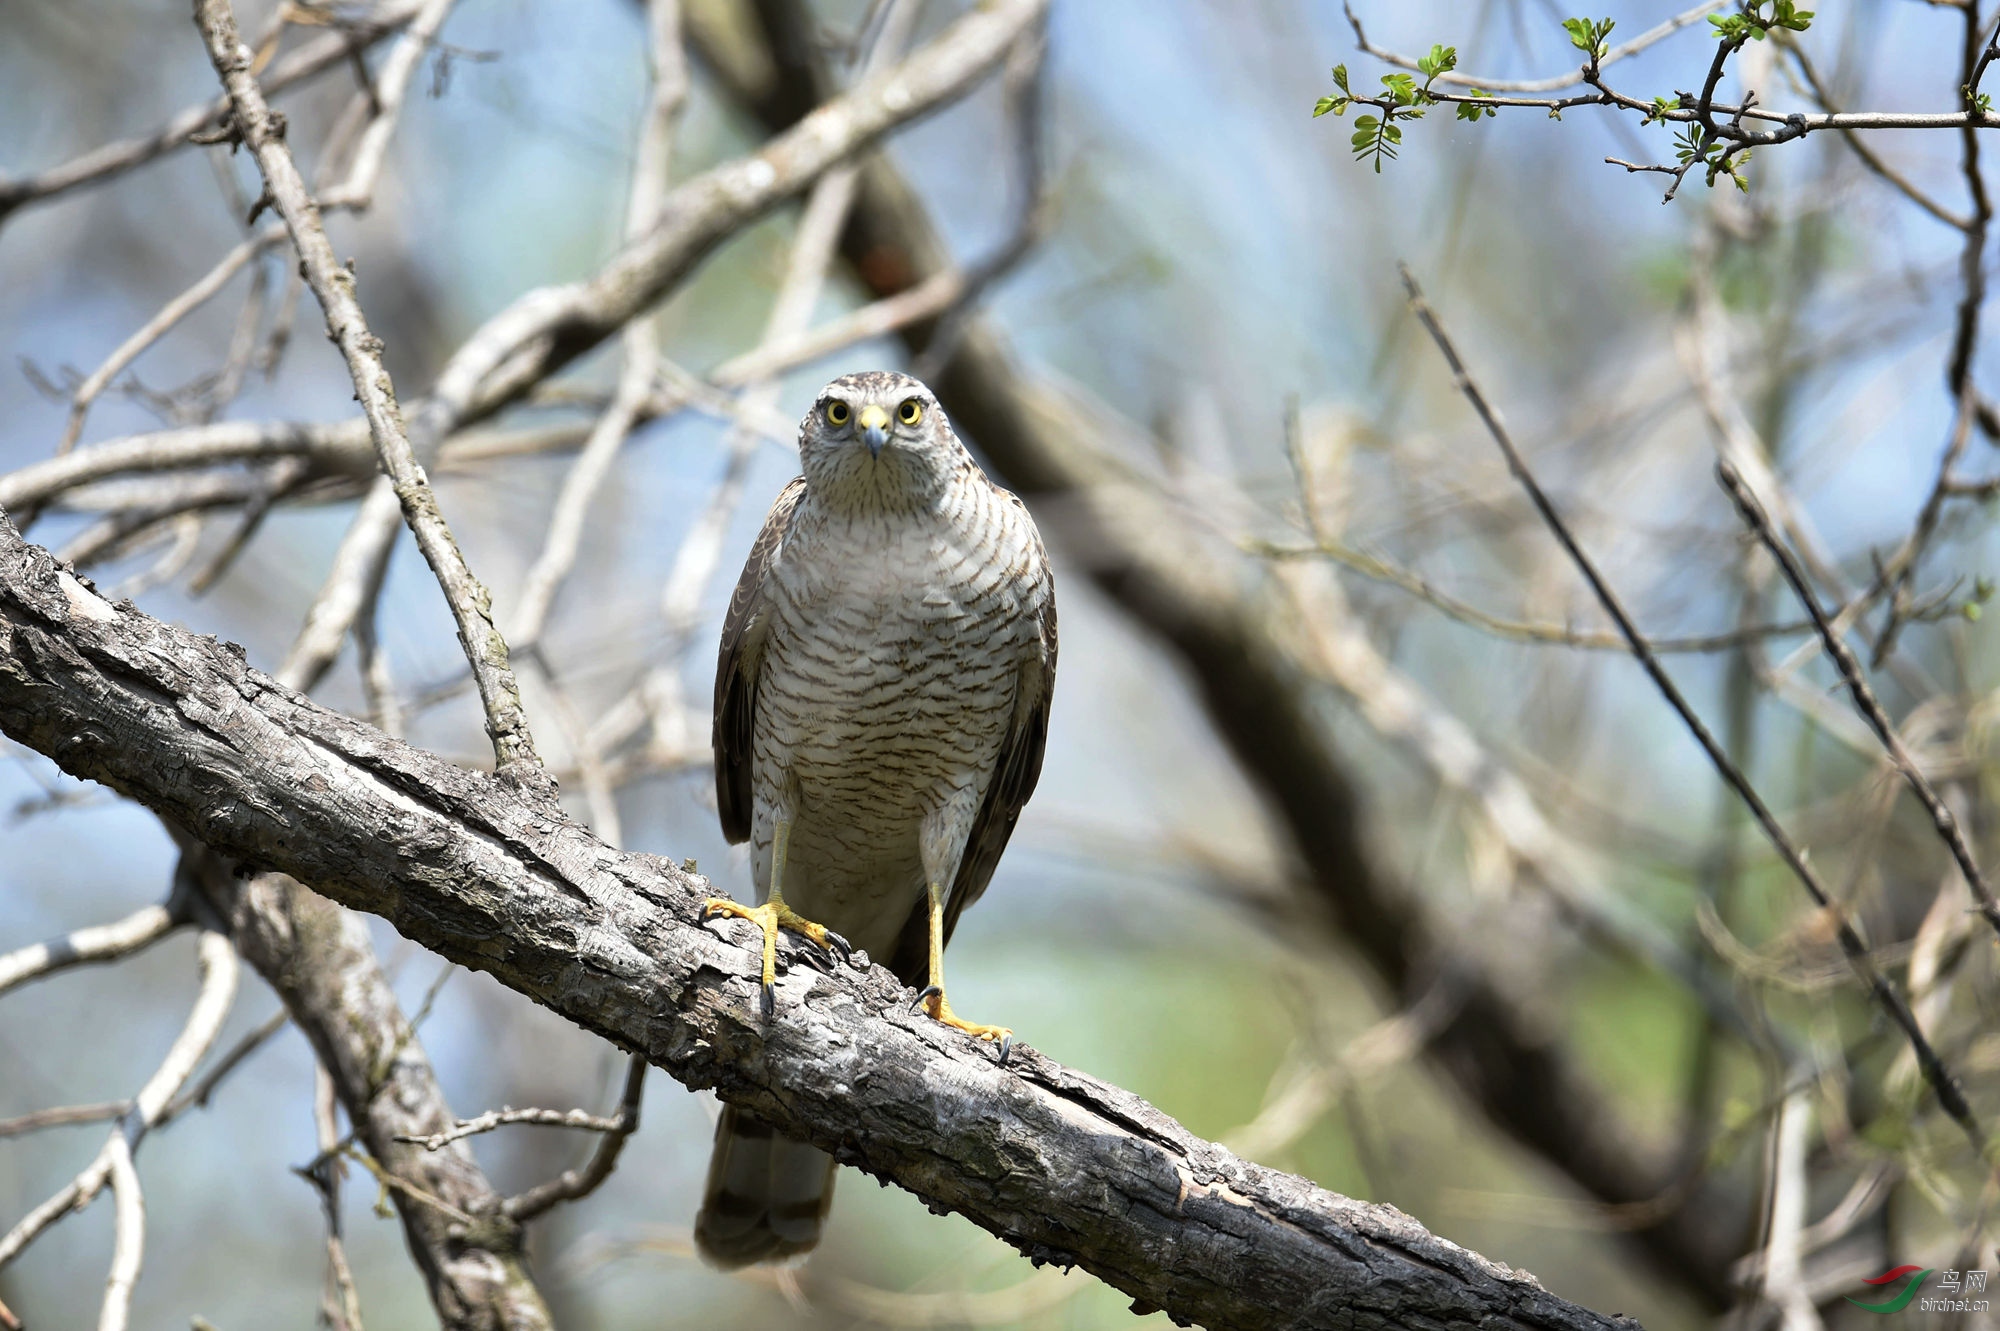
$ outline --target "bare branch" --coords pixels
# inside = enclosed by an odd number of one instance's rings
[[[247,1033],[217,1060],[200,1081],[174,1098],[164,1109],[156,1126],[164,1126],[192,1108],[205,1108],[219,1084],[290,1022],[290,1013],[281,1007],[278,1011]]]
[[[60,1107],[37,1111],[0,1121],[0,1138],[12,1137],[53,1127],[103,1121],[118,1118],[130,1109],[132,1101],[122,1100]]]
[[[129,1323],[131,1297],[142,1267],[145,1232],[145,1214],[143,1197],[129,1145],[122,1135],[114,1135],[105,1147],[109,1185],[112,1189],[115,1212],[114,1248],[98,1325],[99,1331],[124,1331]]]
[[[229,110],[226,98],[182,110],[152,135],[110,143],[57,167],[14,180],[0,179],[0,222],[15,209],[124,172],[186,144],[195,136],[219,123]],[[271,94],[289,88],[347,60],[410,22],[420,7],[419,0],[392,0],[371,16],[342,24],[340,30],[305,45],[273,66],[263,84]]]
[[[1938,835],[1946,843],[1982,915],[2000,932],[2000,905],[1980,868],[1957,820],[1917,763],[1870,686],[1855,655],[1827,617],[1790,548],[1778,537],[1757,499],[1734,468],[1726,461],[1718,463],[1717,475],[1747,525],[1773,557],[1789,586],[1811,617],[1857,708],[1931,819]]]
[[[89,409],[107,386],[148,348],[221,290],[229,281],[258,255],[284,238],[283,227],[271,226],[235,246],[202,277],[172,299],[110,354],[74,391],[64,430],[56,451],[58,457],[69,453],[81,435]]]
[[[112,924],[82,928],[62,937],[33,945],[0,956],[0,995],[12,988],[72,966],[104,963],[124,958],[146,948],[185,922],[182,916],[167,904],[146,907]]]
[[[53,1223],[88,1204],[113,1177],[114,1169],[131,1167],[132,1153],[160,1118],[172,1096],[181,1088],[218,1034],[234,1000],[238,972],[236,954],[226,936],[204,928],[197,943],[202,985],[186,1024],[153,1076],[147,1081],[96,1157],[65,1187],[26,1216],[0,1240],[0,1268],[4,1267]],[[136,1275],[137,1251],[127,1254]],[[132,1205],[138,1204],[136,1190],[127,1192]],[[121,1217],[120,1235],[129,1232],[126,1220]]]
[[[357,145],[345,179],[322,194],[318,202],[322,210],[341,208],[364,211],[372,204],[374,191],[412,78],[451,9],[455,0],[424,0],[421,8],[385,59],[371,86],[358,95],[372,116]]]
[[[337,261],[305,182],[275,124],[251,68],[252,53],[240,41],[228,0],[197,0],[196,20],[232,105],[232,124],[254,153],[269,194],[300,255],[306,279],[325,312],[329,331],[345,358],[385,475],[392,481],[405,518],[449,605],[484,708],[498,768],[513,779],[548,789],[520,701],[505,642],[493,621],[488,593],[471,572],[444,519],[403,423],[378,339],[369,331],[357,299],[354,275]]]
[[[284,422],[227,422],[131,436],[96,444],[0,476],[0,507],[9,510],[31,509],[74,487],[128,473],[176,470],[223,463],[304,456],[331,470],[350,470],[368,440],[366,421],[351,421],[325,425]]]
[[[609,1177],[628,1138],[639,1126],[640,1101],[647,1064],[644,1055],[635,1055],[630,1061],[618,1111],[583,1168],[565,1171],[562,1175],[507,1200],[504,1212],[518,1223],[526,1223],[562,1203],[586,1197]]]
[[[1530,80],[1512,80],[1482,77],[1450,71],[1438,74],[1436,82],[1490,91],[1524,93],[1557,91],[1584,84],[1590,67],[1586,65],[1565,74]],[[1636,37],[1609,50],[1597,62],[1599,68],[1622,60],[1638,53],[1728,5],[1731,0],[1703,0],[1703,2],[1677,14]],[[1344,0],[1343,8],[1360,50],[1393,66],[1419,72],[1420,66],[1415,58],[1377,47],[1368,40],[1350,0]]]
[[[1399,270],[1408,291],[1411,307],[1439,349],[1451,371],[1455,385],[1470,402],[1543,519],[1628,642],[1635,657],[1703,749],[1724,780],[1749,809],[1770,842],[1815,903],[1835,923],[1838,941],[1855,975],[1907,1039],[1941,1105],[1982,1153],[1986,1134],[1973,1117],[1958,1082],[1938,1056],[1899,993],[1875,965],[1842,906],[1833,899],[1770,809],[1689,705],[1598,570],[1583,551],[1530,472],[1494,410],[1473,380],[1407,267]]]
[[[622,1131],[626,1125],[620,1116],[604,1117],[574,1109],[565,1111],[535,1108],[519,1109],[505,1107],[463,1121],[447,1131],[423,1136],[402,1136],[397,1139],[414,1143],[433,1151],[457,1140],[496,1130],[503,1126],[522,1124],[563,1128],[605,1133]]]
[[[525,578],[519,605],[507,633],[519,651],[538,643],[558,590],[574,566],[589,506],[625,439],[641,419],[652,392],[659,341],[651,317],[642,313],[626,324],[622,334],[622,367],[613,400],[594,426],[560,490],[542,551]],[[627,243],[646,233],[657,216],[666,186],[673,129],[687,93],[688,78],[681,40],[678,0],[654,0],[648,9],[653,87],[636,150],[624,232]]]
[[[369,1165],[383,1172],[397,1208],[409,1249],[446,1331],[549,1331],[551,1318],[524,1262],[518,1229],[500,1214],[502,1199],[462,1145],[429,1154],[396,1138],[444,1131],[456,1122],[409,1018],[405,1017],[370,946],[365,922],[276,873],[242,878],[235,865],[175,834],[183,847],[179,879],[226,919],[243,958],[274,988],[327,1070]],[[326,1166],[325,1156],[307,1170]]]

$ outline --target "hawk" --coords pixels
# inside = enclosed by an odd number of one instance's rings
[[[961,912],[983,893],[1041,771],[1056,664],[1057,633],[1052,574],[1037,528],[1019,498],[992,483],[958,440],[932,392],[911,376],[875,371],[834,379],[800,422],[801,475],[780,492],[750,553],[724,620],[714,697],[713,744],[720,822],[729,842],[751,841],[757,907],[713,897],[703,911],[749,919],[763,929],[763,1010],[772,1012],[776,932],[787,927],[827,949],[862,948],[914,988],[933,1019],[998,1045],[1004,1062],[1012,1032],[956,1017],[945,996],[942,954]],[[791,1256],[817,1244],[832,1192],[834,1161],[733,1107],[724,1107],[695,1234],[702,1253],[723,1268]]]

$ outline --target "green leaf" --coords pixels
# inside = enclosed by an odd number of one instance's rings
[[[1477,121],[1484,117],[1490,118],[1497,116],[1497,107],[1462,102],[1456,105],[1456,119],[1463,121]],[[1472,87],[1468,94],[1473,97],[1484,97],[1490,95],[1480,89]]]
[[[1341,64],[1334,67],[1332,71],[1332,77],[1335,84],[1345,93],[1349,92],[1348,75],[1345,65]]]
[[[1419,71],[1425,75],[1427,84],[1443,73],[1453,70],[1456,65],[1456,55],[1455,48],[1434,44],[1427,55],[1418,60]]]
[[[1582,51],[1594,63],[1605,55],[1608,49],[1607,39],[1615,24],[1609,17],[1594,22],[1584,18],[1570,18],[1562,21],[1562,26],[1569,36],[1573,46]]]
[[[1344,115],[1351,99],[1345,96],[1334,96],[1330,95],[1319,98],[1312,113],[1314,118],[1330,113],[1339,116]]]

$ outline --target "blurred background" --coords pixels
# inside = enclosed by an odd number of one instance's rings
[[[1589,107],[1463,123],[1434,109],[1379,173],[1350,159],[1350,118],[1309,118],[1342,61],[1359,89],[1389,71],[1324,0],[1054,0],[1036,88],[1039,185],[1008,149],[1017,109],[997,82],[892,137],[883,151],[964,264],[1009,246],[1031,187],[1041,199],[1033,242],[975,301],[1086,488],[1029,477],[945,394],[969,442],[1028,493],[1057,559],[1064,646],[1045,774],[989,894],[956,934],[954,1005],[1270,1164],[1401,1210],[1575,1301],[1665,1327],[1866,1322],[1841,1299],[1889,1265],[1993,1269],[1993,1179],[1915,1075],[1905,1046],[1846,973],[1828,923],[1749,825],[1541,526],[1406,308],[1394,265],[1408,263],[1581,539],[1667,656],[1674,677],[1822,870],[1987,1120],[2000,1103],[1991,935],[1711,475],[1719,449],[1769,461],[1830,605],[1864,591],[1918,523],[1955,430],[1951,360],[1966,238],[1909,196],[1970,214],[1957,133],[1869,135],[1902,190],[1831,133],[1755,153],[1744,194],[1603,164],[1674,161],[1671,129]],[[645,7],[630,0],[460,0],[418,66],[370,209],[328,223],[407,400],[481,322],[530,289],[592,274],[619,245],[649,81]],[[705,740],[715,637],[733,575],[795,455],[712,408],[643,422],[618,453],[541,638],[528,710],[573,809],[634,848],[693,859],[724,890],[749,894],[747,860],[718,836]],[[641,1129],[601,1191],[534,1224],[532,1265],[561,1326],[1126,1326],[1128,1300],[1084,1275],[1037,1272],[996,1238],[846,1171],[824,1248],[802,1270],[728,1277],[702,1268],[688,1246],[716,1104],[654,1076]],[[240,240],[255,169],[223,148],[189,147],[0,215],[0,474],[56,452],[80,381]],[[286,1028],[140,1154],[152,1225],[137,1325],[297,1326],[319,1317],[327,1256],[319,1197],[290,1169],[315,1155],[312,1052]],[[243,643],[262,669],[282,660],[356,505],[359,485],[336,474],[285,495],[242,541],[241,503],[117,523],[115,494],[50,503],[30,533],[151,613]],[[215,77],[179,0],[8,0],[0,6],[0,177],[24,179],[214,97]],[[1902,597],[1877,690],[1989,861],[1993,845],[1996,642],[1979,614],[1993,569],[1987,440],[1973,430]],[[335,422],[355,416],[346,372],[282,246],[261,252],[103,389],[77,446],[219,418]],[[9,745],[0,764],[0,953],[161,900],[177,857],[152,815]],[[58,975],[0,1000],[0,1116],[130,1096],[175,1036],[194,992],[193,941],[181,935],[119,965]],[[619,1053],[476,973],[456,973],[376,922],[375,943],[460,1116],[507,1104],[610,1111],[624,1070]],[[446,516],[509,621],[582,433],[618,377],[608,346],[434,468]],[[351,644],[316,696],[379,719],[386,697],[412,743],[490,765],[448,614],[406,537],[378,606],[379,690],[367,690]],[[1953,110],[1962,17],[1913,0],[1828,5],[1796,45],[1840,108]],[[795,205],[742,229],[657,309],[661,352],[698,376],[757,344],[793,250]],[[1450,43],[1467,73],[1536,79],[1576,68],[1560,6],[1539,0],[1353,0],[1371,44],[1413,54]],[[783,6],[683,0],[691,28],[741,41],[697,50],[669,167],[676,182],[757,145],[770,128],[722,58]],[[34,1328],[85,1324],[101,1296],[112,1214],[101,1200],[0,1272],[0,1298]],[[347,1242],[369,1327],[435,1322],[400,1232],[363,1174],[345,1190]],[[0,1225],[11,1225],[91,1158],[101,1123],[0,1138]],[[518,1126],[473,1139],[479,1160],[507,1193],[578,1163],[590,1140]],[[835,373],[917,361],[891,334],[785,372],[758,421],[781,434]],[[1715,47],[1702,21],[1605,71],[1635,96],[1698,87]],[[340,63],[280,98],[306,169],[355,91]],[[1724,86],[1782,110],[1818,108],[1801,66],[1774,41],[1749,50]],[[875,26],[866,0],[821,0],[793,15],[837,80]],[[897,284],[836,261],[816,305],[825,322]],[[1617,44],[1677,12],[1652,2],[1608,4]],[[278,1009],[247,976],[222,1047]],[[1803,1276],[1765,1279],[1778,1199]],[[1150,596],[1100,575],[1133,562],[1166,571]],[[963,6],[930,0],[914,40],[943,30]],[[265,31],[275,7],[245,0],[244,30]],[[1878,594],[1856,641],[1886,636]]]

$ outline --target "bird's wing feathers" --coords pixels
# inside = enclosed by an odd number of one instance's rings
[[[1058,636],[1052,574],[1038,541],[1036,548],[1040,603],[1036,616],[1039,650],[1019,671],[1012,718],[943,911],[943,942],[949,942],[960,914],[983,894],[1009,841],[1020,814],[1037,785],[1043,762],[1057,660]],[[928,981],[928,904],[920,899],[899,937],[890,967],[905,983],[920,986]]]
[[[757,685],[764,652],[769,573],[805,488],[804,478],[795,478],[777,497],[754,544],[734,590],[723,625],[714,691],[712,740],[719,814],[726,841],[734,845],[751,836],[753,811],[752,772]]]

